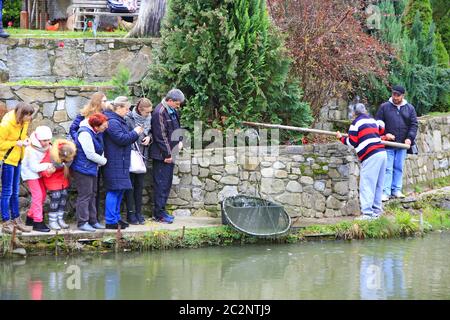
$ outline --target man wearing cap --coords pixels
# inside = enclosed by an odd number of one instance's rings
[[[415,139],[418,127],[417,115],[414,107],[404,99],[405,91],[404,87],[397,85],[392,88],[392,95],[388,102],[383,103],[380,107],[375,117],[376,119],[384,121],[385,125],[386,140],[389,140],[410,145]],[[406,149],[395,148],[391,147],[386,147],[387,155],[387,161],[383,197],[383,201],[387,201],[392,196],[398,198],[406,197],[402,192],[403,168],[407,153]]]
[[[153,217],[156,221],[164,223],[172,223],[174,217],[167,212],[165,208],[172,184],[174,165],[174,157],[181,142],[181,139],[172,139],[172,135],[176,130],[180,128],[180,123],[179,116],[177,111],[185,99],[183,92],[178,89],[172,89],[167,94],[165,98],[156,107],[152,113],[151,123],[153,142],[150,146],[150,150],[149,154],[153,161],[153,168],[154,210]]]

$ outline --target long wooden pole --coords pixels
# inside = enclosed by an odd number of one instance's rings
[[[322,134],[327,135],[336,136],[336,132],[316,129],[304,128],[299,127],[289,126],[274,124],[259,123],[243,121],[242,123],[250,126],[270,128],[281,129],[295,131],[305,132],[317,134]],[[386,146],[405,149],[409,149],[411,147],[407,144],[399,143],[395,142],[387,141],[382,140],[381,143]],[[349,136],[346,134],[342,134],[342,136]]]

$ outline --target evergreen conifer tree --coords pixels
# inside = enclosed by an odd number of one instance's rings
[[[308,104],[301,102],[302,92],[297,81],[289,77],[290,62],[279,33],[271,26],[264,0],[170,0],[168,4],[167,11],[161,30],[161,44],[155,55],[155,62],[151,68],[151,78],[143,85],[148,89],[150,98],[157,104],[172,86],[181,89],[188,99],[182,113],[183,125],[192,129],[194,121],[203,120],[205,126],[224,128],[237,126],[243,120],[290,124],[300,126],[307,126],[312,121]]]

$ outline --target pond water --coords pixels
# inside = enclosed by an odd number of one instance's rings
[[[321,242],[313,242],[291,245],[254,245],[159,251],[139,253],[102,254],[81,255],[69,257],[33,257],[9,259],[0,259],[0,299],[450,299],[450,233],[431,233],[423,238],[380,240]]]

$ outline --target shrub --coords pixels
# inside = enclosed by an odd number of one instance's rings
[[[270,122],[302,126],[308,125],[311,121],[309,106],[302,101],[302,93],[298,81],[289,74],[291,62],[287,55],[279,32],[272,27],[267,12],[264,0],[226,0],[222,1],[206,0],[174,0],[169,2],[166,15],[161,31],[162,39],[160,48],[155,53],[155,62],[151,67],[151,79],[143,83],[148,90],[152,101],[159,101],[170,88],[177,87],[185,93],[187,100],[182,112],[182,120],[185,127],[192,129],[194,121],[200,120],[204,122],[204,127],[229,128],[238,126],[241,120]]]
[[[3,3],[3,19],[2,17],[3,26],[6,27],[9,21],[13,22],[13,26],[15,27],[19,27],[20,23],[20,13],[22,4],[22,0],[7,0],[9,1],[4,0]]]

